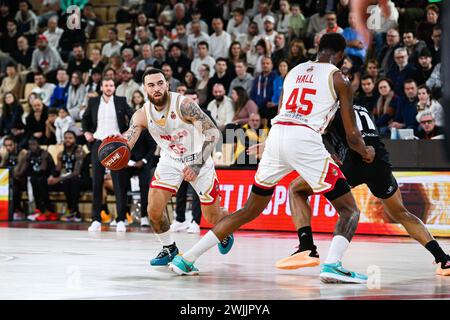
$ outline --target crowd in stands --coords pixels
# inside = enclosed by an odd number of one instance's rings
[[[379,10],[381,24],[372,34],[371,43],[366,43],[360,31],[355,28],[355,17],[349,10],[349,0],[288,1],[284,0],[119,0],[76,1],[60,0],[28,1],[0,0],[0,136],[3,147],[0,153],[2,166],[14,166],[15,212],[23,212],[18,194],[26,188],[27,179],[31,181],[37,209],[54,212],[48,197],[48,190],[65,191],[70,211],[79,212],[75,198],[90,186],[88,153],[91,147],[83,132],[81,122],[91,99],[101,95],[101,79],[107,77],[116,80],[116,96],[123,96],[134,111],[142,107],[147,100],[141,77],[147,68],[161,68],[170,84],[170,90],[195,96],[201,108],[212,118],[223,133],[241,130],[244,136],[235,135],[231,138],[224,134],[224,142],[235,145],[231,163],[256,166],[257,161],[249,158],[245,151],[249,144],[265,141],[271,126],[270,121],[277,113],[284,78],[297,64],[316,59],[319,37],[328,32],[340,32],[347,41],[346,56],[339,68],[350,79],[355,103],[370,110],[381,136],[396,138],[392,133],[400,129],[412,129],[416,137],[424,140],[443,137],[444,107],[441,103],[441,19],[439,3],[430,5],[427,0],[407,0],[389,1],[390,15],[386,16]],[[67,10],[71,4],[79,7],[81,16],[79,28],[72,28],[67,20],[74,14]],[[153,168],[156,164],[157,155],[146,155]],[[52,156],[50,146],[56,146],[58,151]],[[215,158],[218,164],[224,164],[223,159]]]

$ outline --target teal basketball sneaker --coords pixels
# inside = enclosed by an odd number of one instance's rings
[[[163,266],[168,265],[168,264],[179,252],[179,251],[175,243],[169,246],[164,246],[163,248],[157,256],[150,261],[150,265],[153,266]]]
[[[231,249],[233,245],[234,241],[234,237],[233,235],[229,235],[221,241],[218,245],[218,246],[220,253],[224,255],[228,253]]]
[[[179,275],[197,275],[199,274],[199,270],[195,267],[193,263],[186,260],[180,255],[177,255],[168,266],[170,270],[174,272]]]
[[[362,284],[367,282],[368,277],[362,274],[357,273],[346,269],[342,267],[342,263],[340,261],[335,263],[329,264],[322,264],[322,270],[321,268],[320,278],[322,282],[327,283],[355,283]]]

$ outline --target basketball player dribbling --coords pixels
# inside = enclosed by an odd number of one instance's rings
[[[332,204],[339,214],[329,254],[334,256],[332,268],[338,272],[347,274],[352,277],[354,282],[367,282],[366,276],[343,269],[341,262],[344,253],[355,232],[359,216],[359,211],[349,186],[339,168],[323,145],[321,136],[335,113],[340,102],[340,111],[343,121],[349,147],[361,156],[364,161],[369,163],[373,161],[375,154],[374,147],[366,146],[356,125],[351,88],[348,79],[344,77],[336,66],[343,58],[346,41],[339,33],[327,33],[320,39],[317,61],[299,64],[290,71],[285,78],[279,106],[279,113],[272,121],[272,127],[265,145],[265,149],[258,167],[250,196],[243,208],[232,214],[226,216],[209,231],[202,239],[183,255],[177,255],[168,266],[177,274],[186,275],[199,273],[194,263],[201,255],[244,224],[258,217],[270,201],[276,184],[285,176],[294,170],[300,174],[315,193],[322,193]]]
[[[202,212],[206,220],[213,224],[223,218],[225,214],[220,207],[219,186],[211,154],[220,136],[220,132],[210,119],[195,102],[175,92],[170,92],[168,83],[162,71],[158,69],[148,69],[143,76],[143,82],[149,101],[140,109],[135,112],[131,120],[129,129],[122,135],[127,141],[130,149],[134,146],[142,130],[148,129],[150,133],[161,149],[161,156],[150,185],[148,200],[148,212],[154,232],[158,237],[163,247],[160,253],[149,262],[153,266],[161,266],[166,265],[180,252],[170,234],[170,222],[163,213],[168,201],[177,190],[183,180],[190,182],[200,199]],[[226,254],[231,249],[234,239],[230,232],[218,245],[221,254]]]

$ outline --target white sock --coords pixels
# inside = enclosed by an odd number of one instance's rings
[[[220,241],[214,233],[210,230],[205,234],[203,238],[199,241],[190,249],[185,253],[181,256],[185,259],[191,262],[195,262],[198,258],[208,250],[219,243]]]
[[[161,233],[160,234],[156,233],[155,234],[163,246],[169,246],[173,244],[174,242],[173,238],[172,238],[170,230],[165,232]]]
[[[342,260],[344,254],[348,247],[349,243],[349,242],[344,236],[338,235],[333,237],[328,254],[327,259],[326,257],[325,263],[328,264],[335,263]]]

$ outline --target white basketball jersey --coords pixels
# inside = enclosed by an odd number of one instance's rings
[[[156,110],[154,105],[149,101],[144,104],[144,109],[146,114],[148,125],[148,130],[161,149],[161,157],[168,156],[173,159],[186,162],[195,160],[199,153],[201,152],[204,138],[202,133],[195,128],[193,124],[185,122],[182,118],[179,108],[182,101],[185,97],[175,92],[169,92],[169,107],[160,112]]]
[[[279,123],[294,123],[307,126],[316,131],[322,134],[333,117],[338,107],[337,98],[333,85],[333,73],[339,71],[337,67],[329,63],[321,63],[310,61],[300,64],[290,70],[284,80],[282,93],[283,97],[282,104],[278,115],[272,120],[272,124]]]

